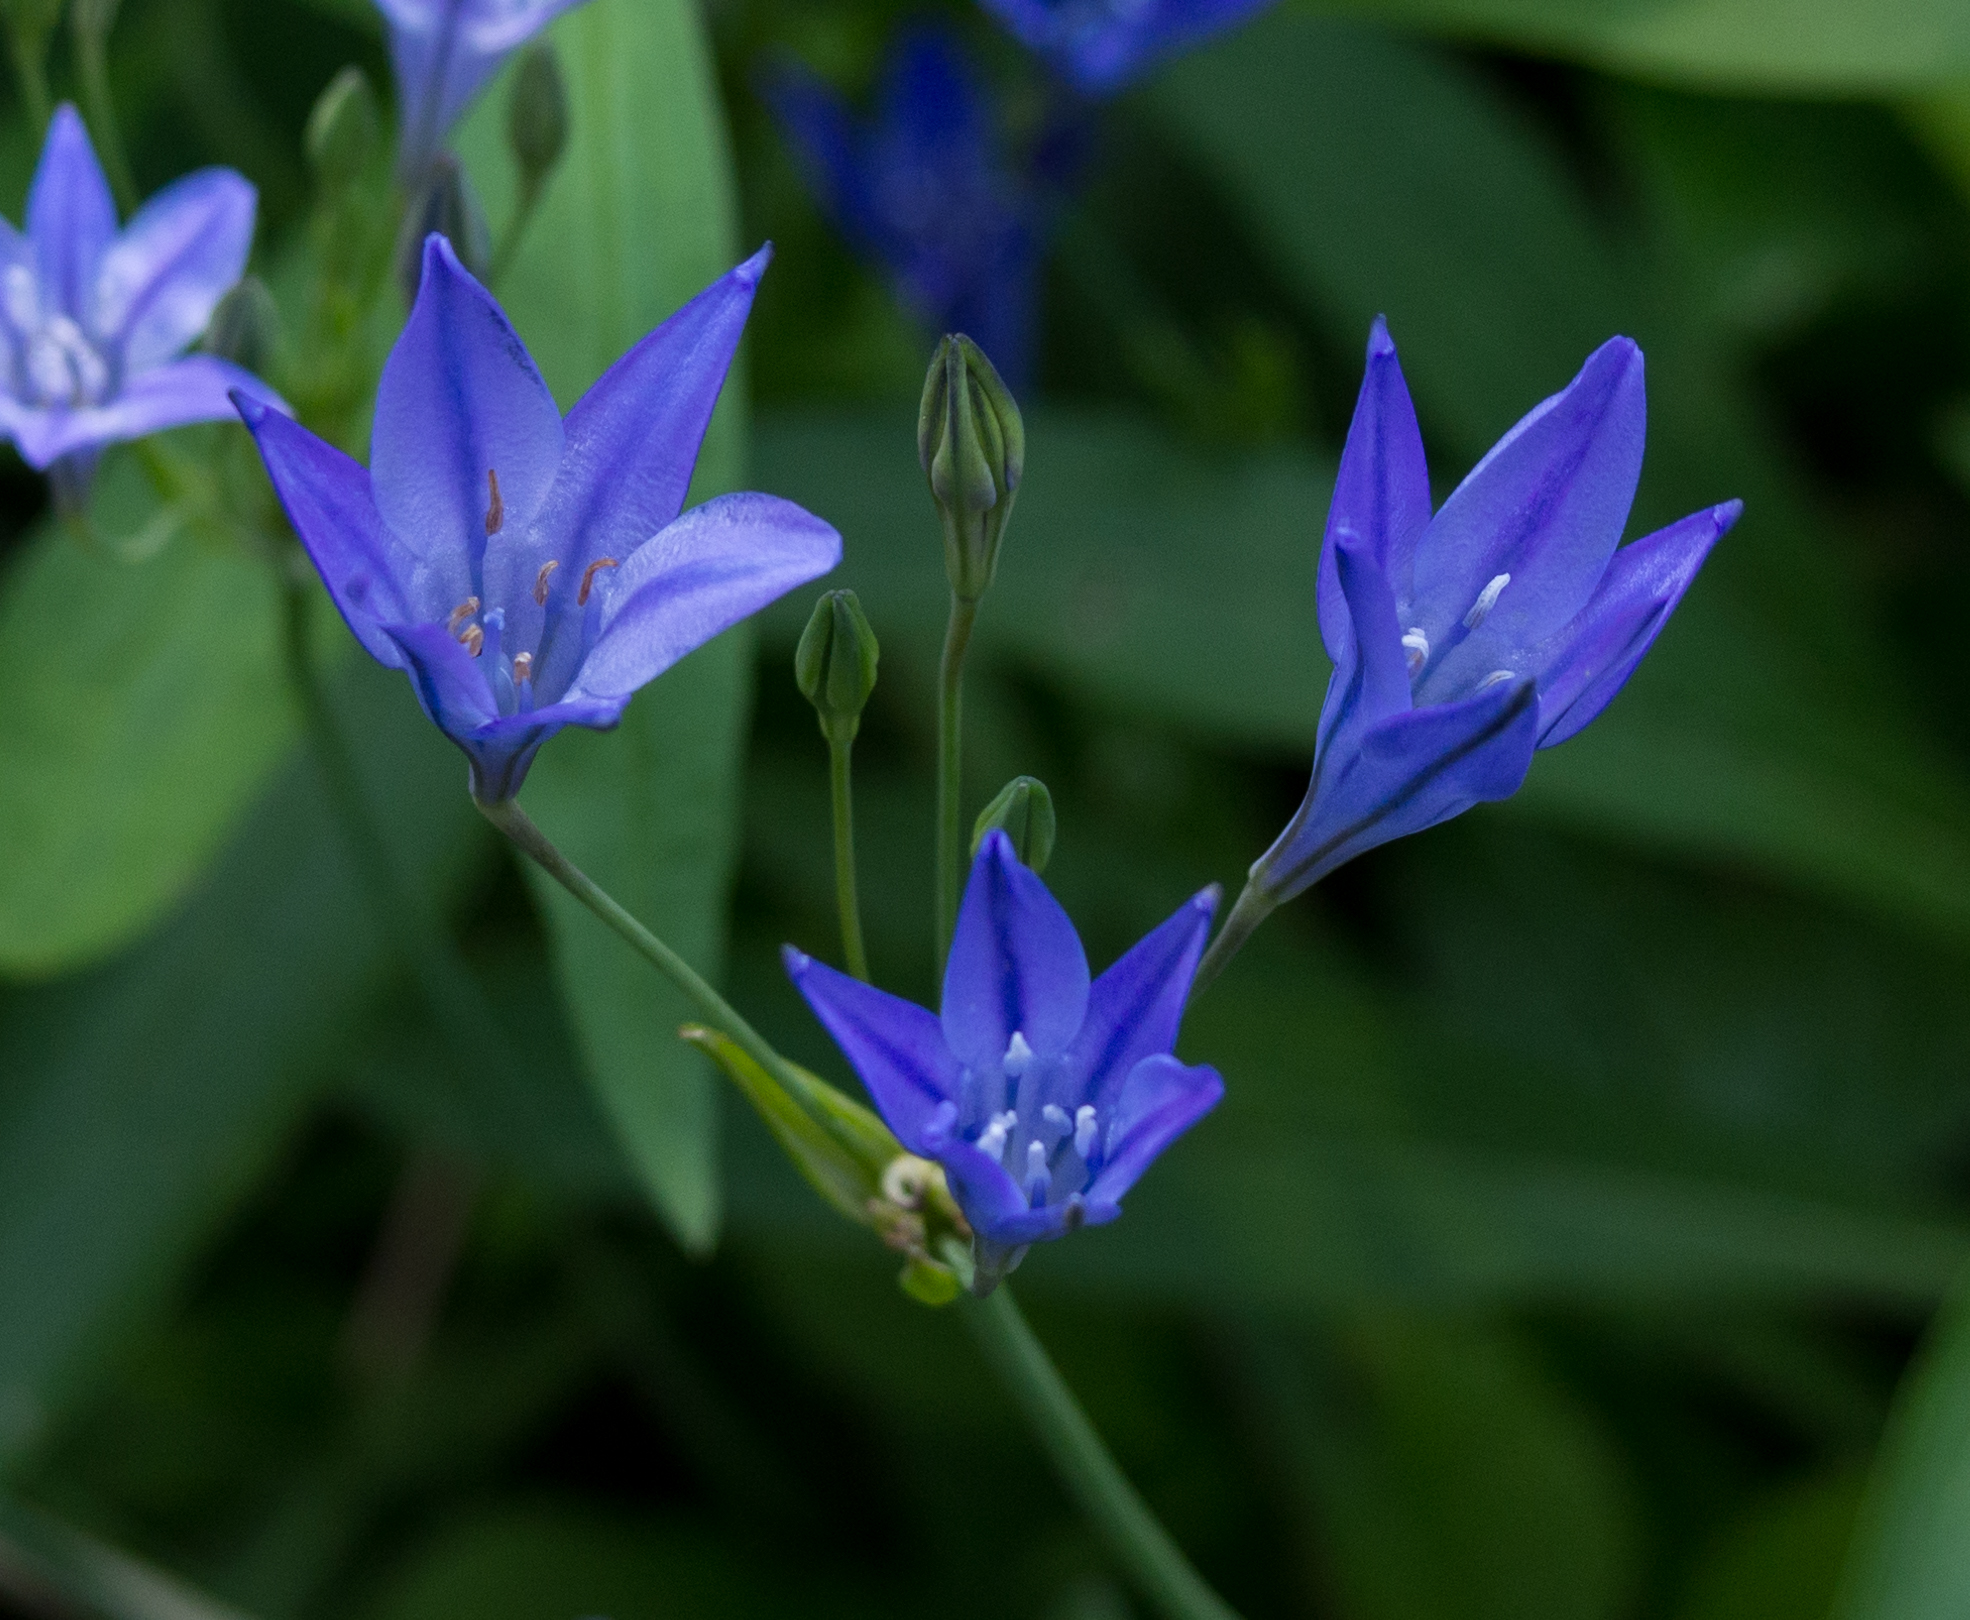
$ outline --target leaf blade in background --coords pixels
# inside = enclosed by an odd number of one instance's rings
[[[681,0],[590,0],[552,31],[569,83],[572,138],[501,295],[564,409],[628,348],[736,260],[736,204],[723,124],[698,8]],[[725,636],[637,695],[614,734],[564,733],[541,752],[525,797],[547,834],[608,891],[702,970],[715,972],[736,848],[736,794],[749,676],[747,633]],[[705,1061],[675,1038],[688,1009],[680,996],[550,879],[528,867],[553,942],[558,976],[598,1098],[654,1205],[685,1248],[707,1250],[719,1227],[715,1085]],[[504,150],[505,86],[483,101],[460,143],[497,219],[512,200]],[[737,486],[743,448],[742,387],[730,383],[700,458],[694,497]]]

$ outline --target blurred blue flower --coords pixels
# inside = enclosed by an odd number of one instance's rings
[[[1742,511],[1736,500],[1699,512],[1627,546],[1618,546],[1640,475],[1645,429],[1643,358],[1635,343],[1617,336],[1593,353],[1568,388],[1534,408],[1485,456],[1435,515],[1416,418],[1392,341],[1380,318],[1371,330],[1364,381],[1339,470],[1319,565],[1318,610],[1323,640],[1334,665],[1319,726],[1311,786],[1287,829],[1252,869],[1252,889],[1274,903],[1289,898],[1360,852],[1517,791],[1537,750],[1566,741],[1598,716],[1637,667],[1717,541]]]
[[[387,22],[399,104],[399,176],[408,184],[419,179],[471,102],[498,72],[506,57],[559,15],[583,0],[374,0]]]
[[[786,948],[789,974],[866,1085],[884,1118],[906,1149],[938,1161],[978,1239],[981,1276],[987,1286],[1032,1242],[1117,1217],[1120,1199],[1161,1152],[1220,1099],[1224,1084],[1213,1068],[1184,1066],[1170,1054],[1218,897],[1215,887],[1197,895],[1093,982],[1074,926],[1038,877],[1020,862],[1003,830],[987,835],[973,864],[946,970],[941,1017]]]
[[[1100,95],[1115,91],[1159,61],[1205,40],[1266,8],[1274,0],[981,0],[981,4],[1026,46],[1047,61],[1067,81],[1085,94]]]
[[[945,31],[923,26],[903,34],[886,62],[872,119],[859,122],[830,87],[797,63],[777,66],[764,76],[761,89],[822,208],[853,247],[887,273],[905,305],[936,332],[967,334],[987,353],[1015,393],[1023,390],[1031,371],[1043,214],[1042,174],[1016,174],[1005,162],[994,106]]]
[[[839,536],[792,503],[759,494],[728,494],[679,516],[701,442],[771,250],[730,271],[629,352],[563,417],[499,304],[463,269],[445,238],[430,236],[418,299],[378,383],[369,471],[301,427],[241,396],[238,402],[292,523],[354,635],[379,663],[407,670],[424,711],[469,756],[473,796],[488,804],[514,796],[541,742],[569,723],[602,729],[615,725],[634,692],[704,641],[840,560]]]
[[[181,356],[243,273],[254,235],[255,189],[231,170],[212,168],[186,176],[152,198],[120,232],[114,201],[79,114],[65,103],[52,118],[29,196],[25,234],[0,220],[0,308],[11,362],[0,395],[0,426],[32,467],[50,472],[58,497],[71,504],[84,498],[96,455],[103,446],[184,424],[232,417],[231,389],[278,408],[278,397],[241,368],[209,355]]]

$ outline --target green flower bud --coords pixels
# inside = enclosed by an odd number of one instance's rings
[[[947,570],[953,592],[962,600],[975,603],[992,583],[1000,541],[1023,473],[1024,436],[1021,412],[986,354],[968,337],[957,335],[942,338],[927,375],[919,422],[919,453],[944,528]]]
[[[444,150],[437,155],[407,210],[397,246],[395,262],[396,274],[407,305],[414,305],[421,278],[425,240],[433,231],[448,238],[462,265],[482,282],[486,279],[492,252],[489,225],[456,155]]]
[[[796,649],[795,674],[800,691],[815,707],[823,735],[835,746],[851,743],[858,732],[860,715],[877,681],[878,643],[853,590],[828,591],[820,598]]]
[[[269,290],[257,276],[247,275],[219,301],[200,344],[202,350],[257,374],[265,373],[279,347],[280,313]]]
[[[351,65],[340,71],[317,99],[306,126],[305,149],[319,185],[331,192],[340,192],[355,181],[373,158],[379,141],[380,118],[375,93],[362,69]]]
[[[514,71],[508,109],[507,136],[524,191],[536,191],[562,158],[568,140],[569,116],[566,82],[553,44],[541,39],[524,50]]]
[[[974,860],[987,834],[996,828],[1004,830],[1020,860],[1036,873],[1043,872],[1052,852],[1056,833],[1056,818],[1049,791],[1041,781],[1023,774],[1009,782],[980,813],[975,823],[970,852]]]

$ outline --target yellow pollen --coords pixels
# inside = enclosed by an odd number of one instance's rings
[[[498,533],[503,526],[504,514],[504,507],[496,472],[490,468],[488,472],[489,494],[489,504],[485,521],[486,532],[489,537]]]
[[[530,681],[533,673],[533,654],[523,652],[515,656],[512,670],[513,678],[516,684]]]
[[[584,572],[577,595],[577,606],[585,606],[590,596],[595,574],[603,568],[615,568],[619,566],[618,561],[611,557],[603,557],[591,563]]]
[[[538,572],[532,591],[532,595],[537,604],[544,607],[546,602],[549,586],[549,578],[560,565],[557,560],[550,560],[542,565]]]
[[[478,612],[481,606],[480,599],[476,596],[470,596],[453,610],[450,616],[448,628],[455,636],[462,622]]]
[[[478,624],[469,625],[458,638],[474,658],[479,657],[483,651],[484,631]]]

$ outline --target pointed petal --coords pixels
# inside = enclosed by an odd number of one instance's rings
[[[1075,1101],[1092,1103],[1100,1114],[1111,1110],[1124,1080],[1143,1058],[1173,1050],[1190,986],[1221,894],[1214,885],[1199,893],[1115,962],[1091,986],[1085,1021],[1069,1052],[1068,1066],[1084,1079],[1085,1095]]]
[[[1329,553],[1347,623],[1346,640],[1329,684],[1318,733],[1316,755],[1331,749],[1347,749],[1364,728],[1412,707],[1407,658],[1400,637],[1393,590],[1372,541],[1343,530]]]
[[[1035,1236],[1046,1235],[1047,1213],[1030,1209],[1014,1180],[998,1161],[961,1139],[952,1138],[930,1153],[945,1169],[950,1190],[976,1233],[990,1241],[1013,1245],[1032,1241]]]
[[[243,395],[237,400],[239,413],[254,436],[272,482],[290,522],[354,636],[371,656],[390,667],[404,667],[407,660],[397,641],[382,629],[384,623],[404,623],[416,616],[408,597],[409,580],[417,564],[385,526],[371,498],[369,475],[359,464],[283,415]]]
[[[533,525],[510,521],[488,548],[486,580],[493,600],[522,604],[539,568],[550,559],[559,563],[565,577],[578,579],[588,564],[601,557],[625,558],[676,519],[682,509],[700,447],[744,328],[757,284],[771,256],[770,246],[715,282],[629,351],[580,400],[568,416],[559,471]]]
[[[118,232],[115,202],[78,111],[64,102],[52,118],[28,199],[26,227],[34,248],[42,296],[85,327],[92,313],[99,264]]]
[[[1079,1031],[1087,1011],[1090,977],[1085,955],[1070,919],[1034,873],[1019,861],[1003,831],[989,833],[974,862],[960,911],[945,975],[942,1020],[947,1042],[962,1063],[977,1069],[1000,1063],[1016,1031],[1041,1060],[1058,1056]]]
[[[254,233],[257,194],[250,184],[230,170],[214,168],[188,175],[155,196],[140,211],[104,255],[96,285],[95,330],[110,342],[121,342],[125,374],[140,373],[175,356],[204,331],[217,304],[244,272]]]
[[[579,0],[523,0],[517,4],[488,5],[484,0],[447,0],[442,4],[421,3],[417,0],[377,0],[390,26],[392,63],[399,93],[399,173],[407,178],[417,176],[439,150],[466,109],[494,77],[508,54]]]
[[[1716,543],[1742,513],[1742,502],[1731,501],[1685,518],[1617,551],[1598,590],[1582,613],[1525,663],[1537,675],[1540,693],[1540,748],[1552,747],[1572,737],[1599,715],[1637,667]]]
[[[423,280],[412,313],[383,370],[377,393],[370,470],[378,509],[397,535],[427,561],[458,552],[467,558],[475,582],[488,537],[489,473],[497,473],[506,524],[525,527],[554,481],[564,446],[559,410],[519,337],[494,299],[461,265],[449,242],[434,233],[425,243]]]
[[[1170,1055],[1156,1055],[1137,1063],[1122,1085],[1113,1123],[1108,1127],[1103,1161],[1085,1194],[1090,1207],[1116,1204],[1159,1154],[1222,1099],[1225,1084],[1216,1070],[1207,1066],[1186,1066]]]
[[[470,789],[475,800],[483,804],[502,802],[517,795],[539,747],[567,725],[579,725],[589,729],[606,730],[618,724],[628,699],[566,700],[524,713],[502,716],[477,727],[468,734],[452,738],[466,753],[471,765]]]
[[[1471,645],[1461,676],[1465,683],[1505,665],[1496,654],[1506,648],[1537,643],[1565,623],[1585,604],[1621,537],[1639,477],[1645,432],[1644,364],[1640,350],[1627,338],[1613,338],[1594,353],[1567,389],[1537,406],[1492,449],[1446,502],[1417,546],[1413,621],[1427,632],[1437,659],[1457,658],[1466,635]],[[1506,574],[1511,577],[1474,631],[1465,625],[1489,583]],[[1436,690],[1434,666],[1418,695],[1431,698]],[[1444,691],[1469,690],[1447,674]]]
[[[231,397],[237,391],[283,413],[287,406],[259,379],[216,357],[197,355],[157,367],[128,381],[116,396],[102,406],[54,411],[17,406],[7,422],[24,459],[40,471],[62,456],[198,422],[233,419],[235,413]]]
[[[890,1129],[911,1152],[926,1153],[925,1130],[941,1104],[957,1101],[962,1069],[946,1043],[937,1017],[926,1009],[847,976],[788,946],[782,952],[786,971],[864,1083]]]
[[[463,644],[454,638],[444,623],[382,624],[382,631],[394,641],[409,672],[418,700],[428,718],[455,741],[463,743],[472,733],[500,718],[488,676]]]
[[[1522,784],[1535,746],[1539,711],[1536,687],[1530,679],[1494,687],[1456,703],[1406,711],[1365,730],[1354,751],[1317,759],[1309,794],[1280,838],[1253,868],[1253,877],[1277,903],[1290,899],[1330,871],[1374,846],[1424,829],[1463,812],[1477,802],[1507,797]]]
[[[716,499],[684,515],[630,556],[609,582],[597,639],[570,687],[571,696],[611,696],[631,693],[700,645],[792,589],[832,569],[840,561],[841,539],[834,529],[791,503],[769,495],[742,493]]]
[[[1408,596],[1416,545],[1431,520],[1431,495],[1427,466],[1414,408],[1385,320],[1378,315],[1371,329],[1362,385],[1339,468],[1321,553],[1317,596],[1323,642],[1337,667],[1351,648],[1351,621],[1338,575],[1336,547],[1343,532],[1358,535],[1381,565],[1398,599]]]

